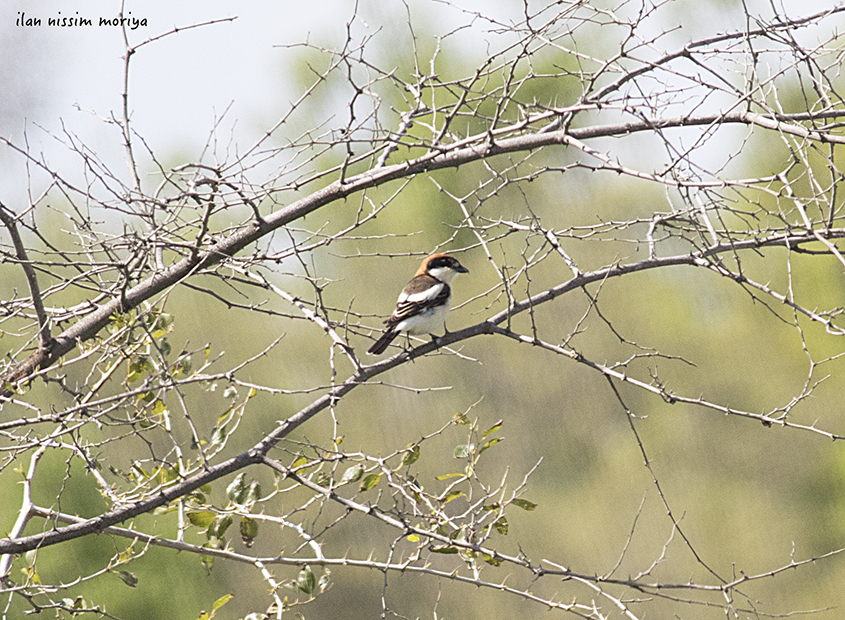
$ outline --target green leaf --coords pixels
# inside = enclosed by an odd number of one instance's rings
[[[174,468],[168,467],[162,467],[158,472],[157,477],[160,484],[166,484],[175,480],[179,477],[178,471]]]
[[[421,503],[423,500],[421,493],[423,489],[422,485],[419,482],[414,476],[410,476],[408,482],[408,488],[413,498],[416,503]]]
[[[360,491],[367,491],[372,489],[377,486],[382,476],[382,473],[374,473],[366,476],[363,480],[360,486]]]
[[[212,608],[212,614],[215,612],[231,600],[235,596],[232,594],[226,594],[219,598],[213,603]]]
[[[458,548],[450,545],[434,545],[430,547],[431,551],[435,553],[446,554],[458,554]]]
[[[471,443],[467,444],[463,444],[459,445],[455,448],[454,454],[455,458],[467,458],[474,452],[475,448],[475,444]]]
[[[414,445],[409,451],[404,454],[402,461],[402,466],[407,466],[412,464],[418,460],[420,456],[420,445]]]
[[[237,503],[242,503],[248,489],[245,483],[245,473],[239,473],[236,477],[226,488],[226,492],[229,499]]]
[[[295,468],[301,467],[308,463],[308,459],[304,456],[299,456],[292,464],[290,467],[292,469],[297,469]]]
[[[125,562],[129,560],[133,557],[135,552],[134,547],[134,543],[132,543],[117,555],[117,560],[121,562]]]
[[[192,363],[189,357],[185,356],[186,357],[180,357],[172,367],[172,371],[175,377],[178,377],[183,374],[189,374],[192,368]]]
[[[173,319],[172,315],[165,313],[159,313],[150,323],[150,327],[152,331],[151,336],[155,339],[159,338],[170,331],[172,330]]]
[[[362,477],[364,469],[362,465],[354,465],[346,469],[342,477],[340,484],[344,484],[358,481]]]
[[[248,491],[245,498],[245,503],[249,504],[253,504],[259,500],[262,496],[260,484],[254,479],[250,484]]]
[[[465,493],[460,491],[454,490],[448,493],[442,498],[439,500],[445,504],[450,502],[462,496],[466,497]]]
[[[316,586],[316,579],[310,567],[306,565],[300,572],[297,579],[297,586],[299,590],[306,594],[311,594],[314,590]]]
[[[159,516],[175,512],[178,508],[177,504],[171,503],[166,505],[157,507],[153,512],[154,516]]]
[[[515,499],[510,503],[527,511],[533,511],[537,506],[537,504],[523,499]]]
[[[493,527],[499,534],[503,535],[507,535],[508,531],[508,524],[507,520],[505,516],[501,516],[493,523]]]
[[[328,572],[325,572],[320,578],[318,584],[320,592],[324,592],[329,587],[330,583],[330,578]]]
[[[212,431],[210,441],[211,445],[217,445],[222,444],[225,440],[227,436],[228,432],[227,426],[225,424],[219,427],[215,427]]]
[[[240,532],[243,543],[248,547],[251,547],[258,533],[258,522],[254,519],[250,517],[242,517],[240,524]]]
[[[132,474],[138,479],[142,481],[148,480],[150,477],[150,473],[145,469],[137,462],[133,462],[131,469]]]
[[[148,357],[143,355],[139,356],[129,363],[127,374],[127,381],[131,383],[140,379],[154,371],[154,367]]]
[[[480,448],[479,453],[480,454],[497,444],[503,440],[503,438],[493,438],[484,443],[482,447]]]
[[[459,412],[454,415],[452,422],[458,425],[467,425],[471,423],[464,413]]]
[[[233,522],[233,517],[230,515],[224,515],[226,516],[219,517],[215,528],[217,537],[222,538],[226,532]]]
[[[460,542],[466,542],[468,538],[469,533],[467,527],[461,527],[461,528],[452,532],[449,536],[450,539],[459,541]]]
[[[487,554],[483,554],[482,556],[485,562],[493,566],[498,566],[502,564],[502,559],[498,557]]]
[[[406,539],[410,542],[418,542],[421,540],[420,539],[419,535],[415,534],[410,534],[406,536]]]
[[[436,477],[435,479],[439,481],[441,480],[445,480],[450,478],[459,477],[464,477],[464,473],[451,473],[449,474],[444,474]]]
[[[482,433],[482,437],[485,438],[489,435],[496,432],[502,428],[503,424],[503,420],[500,420],[493,426],[489,428]]]
[[[27,582],[34,584],[40,584],[42,583],[39,575],[34,565],[30,566],[27,566],[20,569],[25,578]]]
[[[116,573],[121,580],[127,585],[131,587],[137,587],[138,581],[137,577],[133,573],[121,570]]]
[[[208,528],[216,520],[217,516],[212,511],[199,511],[195,512],[188,512],[187,515],[189,521],[195,526],[203,528]]]

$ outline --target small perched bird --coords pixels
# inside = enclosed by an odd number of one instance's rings
[[[388,326],[387,330],[372,346],[368,352],[374,355],[380,355],[400,332],[405,332],[414,335],[430,334],[444,326],[450,308],[451,296],[451,283],[458,274],[470,272],[453,257],[445,254],[434,254],[425,258],[413,278],[409,281],[400,294],[392,315],[383,322]]]

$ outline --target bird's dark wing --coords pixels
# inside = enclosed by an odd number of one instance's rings
[[[418,314],[429,308],[438,306],[448,302],[451,295],[450,286],[428,275],[424,274],[415,277],[406,285],[399,297],[393,314],[384,322],[389,326],[395,325],[408,318]]]

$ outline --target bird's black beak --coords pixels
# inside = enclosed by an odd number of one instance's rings
[[[459,264],[455,269],[457,272],[462,273],[469,273],[469,270],[465,267],[464,266]]]

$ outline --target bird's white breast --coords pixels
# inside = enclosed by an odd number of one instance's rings
[[[415,316],[409,317],[396,325],[397,331],[407,331],[413,335],[421,335],[432,334],[443,331],[443,327],[449,312],[449,304],[445,304],[437,307],[427,309]]]

